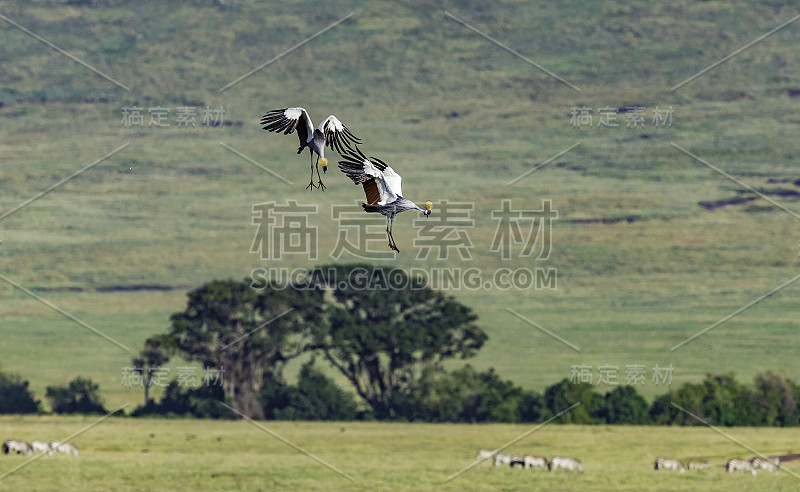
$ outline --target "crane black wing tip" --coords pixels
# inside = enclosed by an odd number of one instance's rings
[[[342,156],[348,150],[353,150],[353,145],[360,144],[360,140],[353,140],[348,134],[345,127],[344,131],[339,131],[327,129],[325,133],[326,141],[326,145],[334,150]]]
[[[344,172],[348,174],[351,173],[358,172],[363,169],[361,162],[353,158],[349,155],[342,155],[343,160],[338,161],[338,167]]]
[[[359,145],[363,144],[363,143],[360,138],[359,138],[352,133],[347,127],[343,125],[343,132],[342,132],[345,137],[345,140],[349,140],[353,143]]]
[[[278,121],[272,122],[265,122],[267,123],[262,129],[267,131],[280,133],[288,128],[287,127],[291,128],[291,125],[287,125],[286,122]]]
[[[378,158],[370,155],[369,159],[373,164],[377,168],[381,171],[383,171],[388,167],[390,167],[385,162]]]
[[[260,123],[263,125],[277,125],[282,123],[288,121],[283,115],[277,115],[268,113],[261,117]]]
[[[357,146],[361,144],[361,142],[359,141],[349,141],[345,138],[342,138],[339,144],[342,148],[352,151],[356,151],[357,150]]]
[[[361,150],[357,147],[350,147],[348,146],[346,151],[342,156],[346,156],[354,161],[359,163],[360,165],[366,157]]]
[[[262,117],[262,119],[281,117],[284,117],[285,109],[280,109],[276,110],[270,110],[265,113]]]
[[[338,166],[355,184],[359,184],[368,178],[364,172],[364,161],[367,159],[359,149],[354,150],[350,149],[341,154],[343,160],[338,161]]]

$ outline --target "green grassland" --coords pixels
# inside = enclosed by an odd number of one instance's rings
[[[382,158],[402,174],[408,199],[473,203],[470,257],[416,259],[414,215],[400,215],[394,228],[401,254],[380,264],[429,270],[477,268],[489,276],[501,268],[557,268],[557,289],[454,289],[451,294],[474,308],[491,339],[471,363],[480,368],[491,368],[526,388],[540,389],[570,375],[571,365],[674,365],[673,384],[699,380],[705,373],[734,371],[744,380],[771,368],[800,381],[797,359],[797,284],[789,285],[677,351],[670,348],[798,275],[798,218],[763,199],[708,210],[699,204],[757,196],[670,144],[675,143],[798,214],[800,91],[799,25],[793,23],[676,90],[669,89],[797,15],[788,2],[601,2],[496,2],[491,8],[478,2],[333,2],[280,5],[243,2],[108,2],[104,7],[45,1],[0,2],[0,13],[111,77],[130,91],[92,72],[4,20],[0,70],[0,214],[7,211],[123,145],[127,147],[0,221],[0,273],[132,349],[129,354],[5,282],[0,282],[0,352],[3,370],[21,373],[41,398],[47,385],[64,384],[78,374],[97,381],[109,407],[141,398],[119,384],[121,372],[147,336],[168,330],[168,315],[184,308],[186,289],[215,278],[244,278],[255,267],[309,267],[330,261],[337,234],[330,207],[359,200],[362,194],[332,164],[325,193],[305,191],[309,157],[294,155],[296,138],[263,133],[257,122],[265,110],[303,104],[316,121],[333,112],[363,140],[365,153]],[[318,207],[318,256],[286,254],[279,262],[253,255],[252,204],[290,200]],[[538,209],[546,198],[558,212],[549,259],[501,258],[489,250],[498,224],[491,214],[507,198],[515,209]],[[621,113],[615,127],[572,125],[571,107],[646,107],[647,123],[631,129]],[[225,126],[178,128],[173,117],[178,106],[225,108]],[[170,107],[170,127],[125,127],[122,107]],[[459,18],[581,89],[574,90],[451,18]],[[349,19],[228,88],[222,88],[352,12]],[[509,307],[581,348],[578,353],[507,312]],[[650,122],[655,107],[674,109],[671,127]],[[225,148],[224,143],[293,182],[289,185]],[[513,184],[507,183],[579,142],[577,147]],[[169,286],[174,290],[128,291],[114,288],[137,285]],[[638,389],[650,398],[667,390],[650,382]],[[360,261],[345,254],[338,262]]]
[[[111,418],[85,431],[74,440],[80,451],[79,457],[44,456],[3,479],[7,489],[50,490],[57,486],[63,490],[349,490],[401,491],[406,490],[767,490],[796,490],[798,466],[788,461],[779,474],[729,475],[722,468],[728,457],[749,457],[754,454],[709,429],[654,427],[548,425],[540,428],[518,425],[449,425],[377,423],[307,423],[267,422],[256,426],[249,422]],[[515,439],[519,439],[504,450],[510,453],[573,456],[583,461],[584,474],[555,471],[509,469],[505,466],[494,468],[487,461],[471,468],[477,449],[499,447]],[[92,417],[5,417],[0,420],[0,433],[24,440],[63,438],[94,423]],[[785,454],[797,450],[798,430],[726,428],[727,435],[765,453]],[[652,470],[657,455],[673,456],[683,460],[706,460],[712,467],[704,471],[682,473]],[[0,456],[0,472],[4,473],[30,459],[22,456]]]

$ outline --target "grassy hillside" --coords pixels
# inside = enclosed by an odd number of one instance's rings
[[[618,366],[623,379],[625,365],[674,366],[674,383],[698,379],[706,372],[736,371],[743,380],[762,370],[779,369],[800,380],[796,355],[797,283],[785,288],[677,351],[672,347],[798,275],[798,218],[711,168],[715,166],[796,214],[800,213],[797,128],[800,100],[799,24],[792,23],[674,91],[670,89],[797,15],[789,2],[680,2],[663,5],[650,2],[495,3],[491,8],[472,2],[333,2],[278,5],[244,2],[157,2],[2,2],[3,43],[0,71],[0,216],[124,144],[125,148],[0,221],[0,273],[136,351],[147,336],[167,329],[169,315],[184,308],[184,289],[220,277],[244,278],[256,267],[307,267],[329,261],[338,234],[331,208],[361,199],[361,192],[332,166],[325,193],[306,191],[308,156],[295,156],[296,138],[263,133],[257,122],[265,110],[303,104],[316,121],[334,112],[364,141],[364,152],[384,159],[404,177],[404,193],[410,199],[471,203],[470,257],[416,259],[414,216],[400,215],[394,231],[402,254],[383,263],[426,271],[476,268],[489,278],[502,268],[556,268],[557,289],[453,289],[452,294],[476,309],[491,340],[473,362],[536,390],[569,375],[571,365]],[[0,282],[0,351],[4,371],[20,372],[41,396],[45,387],[82,375],[98,380],[110,405],[127,401],[131,394],[117,383],[131,356],[5,282]],[[317,260],[301,254],[268,261],[251,252],[253,203],[291,201],[318,207],[309,220],[318,230]],[[559,213],[553,227],[553,249],[547,261],[515,256],[505,261],[491,249],[502,199],[510,199],[514,209],[538,210],[546,198]],[[626,127],[627,113],[617,113],[617,127],[598,126],[600,108],[644,107],[645,123]],[[463,21],[579,88],[575,90],[469,29]],[[581,348],[576,352],[509,313],[509,307]],[[222,127],[201,125],[203,108],[225,108]],[[591,107],[593,126],[573,126],[571,108]],[[179,107],[197,108],[196,128],[177,125]],[[168,127],[149,126],[150,108],[169,108]],[[123,122],[125,107],[141,107],[146,121],[140,127]],[[671,126],[652,124],[654,108],[673,108]],[[290,186],[229,150],[226,145],[293,182]],[[285,51],[352,13],[345,21],[284,56]],[[100,76],[34,37],[44,39],[109,77]],[[579,146],[510,185],[519,176],[579,142]],[[169,286],[176,290],[133,291],[115,289],[143,285]],[[650,396],[666,391],[649,380],[638,389]],[[272,61],[237,84],[231,82]],[[696,154],[707,166],[670,143]],[[339,262],[360,260],[345,253]],[[370,222],[380,232],[384,220]]]

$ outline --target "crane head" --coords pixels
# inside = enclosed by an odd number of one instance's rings
[[[319,159],[318,163],[321,167],[322,165],[323,173],[327,174],[326,173],[327,171],[328,159],[323,157]]]
[[[432,209],[432,202],[429,200],[427,200],[424,205],[424,215],[427,217],[425,218],[429,217]]]

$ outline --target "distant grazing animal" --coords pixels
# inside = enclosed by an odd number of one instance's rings
[[[565,457],[553,457],[550,461],[549,466],[549,470],[552,471],[556,470],[560,468],[570,471],[574,471],[576,470],[582,473],[584,470],[582,464],[579,460],[573,458]]]
[[[36,440],[31,442],[31,446],[33,453],[50,453],[50,447],[48,443]]]
[[[495,453],[494,458],[494,466],[498,466],[501,464],[506,464],[510,465],[515,458],[513,455],[501,453]]]
[[[703,461],[704,462],[690,461],[687,466],[689,470],[702,470],[710,468],[710,466],[707,462]]]
[[[50,444],[51,452],[59,452],[64,454],[78,456],[79,453],[77,448],[73,445],[71,443],[55,441],[52,441]]]
[[[313,124],[306,110],[300,106],[275,110],[271,110],[262,117],[261,122],[263,129],[272,132],[290,134],[296,130],[299,138],[300,146],[297,151],[299,155],[305,148],[309,148],[311,157],[311,181],[307,187],[312,189],[318,187],[324,191],[325,187],[319,174],[319,166],[323,166],[323,172],[327,172],[327,160],[325,156],[325,146],[336,150],[340,155],[346,149],[351,149],[353,145],[361,144],[360,140],[354,135],[333,115],[328,116],[315,130]],[[313,181],[315,166],[319,182],[316,186]],[[314,154],[318,155],[315,163]]]
[[[766,458],[760,457],[755,457],[750,460],[750,464],[753,469],[760,469],[764,470],[768,472],[778,472],[780,468],[780,462],[779,458],[775,457],[770,457]]]
[[[749,472],[753,475],[756,475],[757,473],[756,469],[751,465],[749,461],[735,458],[732,458],[727,461],[726,466],[727,472],[732,474],[736,471]]]
[[[13,453],[23,455],[31,455],[33,451],[29,444],[23,441],[12,439],[8,439],[3,442],[2,447],[2,452],[5,454],[11,454]]]
[[[654,468],[656,470],[662,469],[669,470],[673,470],[680,471],[682,474],[685,470],[684,466],[679,460],[672,458],[667,458],[660,456],[655,459]]]
[[[533,455],[523,455],[524,468],[543,468],[547,470],[549,463],[546,457]]]
[[[494,458],[494,457],[496,453],[493,451],[488,450],[484,449],[480,449],[477,453],[476,456],[476,460],[486,460]]]

